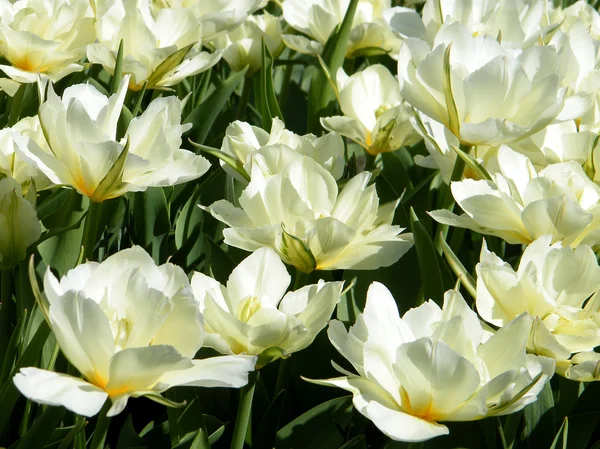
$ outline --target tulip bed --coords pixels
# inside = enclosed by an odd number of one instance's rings
[[[495,0],[415,0],[21,0],[0,5],[0,448],[21,449],[417,449],[599,449],[600,445],[600,172],[600,17],[596,1]]]

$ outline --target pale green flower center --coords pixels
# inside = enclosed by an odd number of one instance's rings
[[[248,322],[251,318],[262,306],[261,301],[255,296],[248,296],[241,301],[238,308],[238,318],[243,322]]]
[[[375,115],[377,119],[378,118],[391,108],[391,106],[387,104],[383,104],[379,106],[379,108],[375,111]]]

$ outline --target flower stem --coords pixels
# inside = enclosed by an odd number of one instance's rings
[[[309,273],[306,273],[297,269],[295,274],[293,290],[295,291],[307,285],[308,283]]]
[[[290,358],[282,358],[279,362],[279,366],[275,389],[273,397],[274,398],[282,391],[288,389],[290,380],[291,373]]]
[[[257,377],[257,371],[249,372],[248,383],[240,391],[240,396],[239,405],[236,418],[232,441],[230,448],[233,449],[243,449],[245,439],[250,421],[252,403]]]
[[[94,261],[95,246],[99,239],[105,221],[102,216],[102,209],[103,203],[95,202],[90,200],[87,215],[85,219],[81,245],[84,247],[83,254],[83,261]]]
[[[103,449],[107,434],[110,422],[110,418],[106,415],[112,404],[111,400],[107,399],[100,412],[98,418],[89,449]]]

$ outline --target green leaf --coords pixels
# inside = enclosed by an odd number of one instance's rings
[[[431,299],[441,306],[445,290],[442,274],[440,266],[439,256],[430,237],[416,215],[412,207],[410,211],[411,221],[411,226],[418,258],[422,284],[424,299]]]
[[[366,439],[364,435],[357,435],[357,436],[351,439],[351,440],[339,447],[339,449],[367,449]]]
[[[565,417],[562,424],[555,437],[549,449],[556,449],[562,433],[562,446],[561,444],[562,449],[567,449],[568,436],[569,428],[569,422],[568,417]]]
[[[479,162],[464,151],[452,145],[450,146],[464,162],[467,166],[473,170],[478,177],[480,179],[492,181],[492,177],[491,176],[484,166],[479,163]]]
[[[121,428],[118,439],[116,449],[143,449],[146,447],[142,438],[138,434],[135,430],[131,414],[129,414],[126,419],[125,422]]]
[[[324,71],[320,70],[313,74],[310,86],[308,100],[308,130],[316,134],[320,129],[320,118],[326,116],[332,115],[335,97]],[[351,31],[355,13],[358,5],[358,0],[351,0],[343,20],[339,27],[334,30],[325,45],[323,52],[323,60],[328,68],[328,72],[334,76],[342,65],[345,58],[348,40]]]
[[[251,179],[249,175],[246,171],[242,162],[237,158],[215,148],[200,144],[194,142],[190,140],[190,143],[195,147],[206,153],[216,157],[224,162],[232,168],[238,173],[247,181],[249,182]]]
[[[87,421],[81,417],[76,422],[75,426],[72,427],[69,432],[62,440],[60,444],[57,449],[68,449],[72,443],[79,434],[85,427],[87,425]],[[131,447],[127,449],[138,449]],[[144,448],[139,448],[139,449],[143,449]]]
[[[115,66],[113,74],[111,81],[110,90],[110,95],[115,94],[119,89],[120,85],[122,81],[123,73],[122,74],[123,61],[124,43],[122,38],[119,44]]]
[[[452,268],[457,277],[467,290],[474,300],[476,298],[476,281],[467,270],[450,247],[440,235],[439,242],[451,268]]]
[[[256,79],[259,84],[255,90],[256,100],[257,107],[261,115],[262,121],[262,125],[265,130],[270,131],[273,117],[277,117],[283,121],[283,116],[278,103],[273,84],[273,58],[263,38],[261,52],[262,63],[259,75]]]
[[[149,251],[157,263],[163,262],[160,251],[162,241],[169,232],[171,228],[169,213],[169,209],[164,189],[159,187],[150,188],[143,192],[135,192],[133,195],[133,226],[136,243],[142,246]]]
[[[330,449],[336,449],[344,442],[344,437],[339,430],[339,426],[345,427],[351,420],[353,407],[351,396],[344,396],[321,403],[292,421],[277,432],[275,445],[275,449],[286,449],[290,448],[299,449],[309,448]]]
[[[192,123],[193,127],[186,135],[202,145],[205,141],[216,119],[226,104],[233,93],[242,81],[247,70],[247,66],[244,70],[233,74],[223,82],[197,107],[183,120],[183,123]]]
[[[2,366],[0,378],[0,386],[5,384],[9,379],[9,375],[13,368],[17,355],[17,351],[20,346],[24,336],[24,331],[28,316],[27,310],[26,309],[19,319],[16,326],[11,335],[7,347],[6,352],[2,361]]]
[[[129,139],[127,139],[125,146],[109,170],[93,192],[92,200],[99,200],[100,202],[111,198],[115,191],[120,190],[124,184],[122,180],[125,164],[129,151]]]
[[[155,70],[149,77],[147,81],[147,88],[151,89],[157,86],[155,85],[160,82],[164,76],[180,65],[194,44],[194,42],[176,51],[166,58]]]
[[[73,268],[76,264],[78,259],[83,232],[83,228],[80,226],[77,228],[61,233],[46,240],[38,246],[38,250],[46,264],[58,272],[59,277],[63,275],[69,270]],[[56,206],[53,212],[46,212],[45,205],[40,206],[46,216],[42,220],[44,226],[50,230],[55,229],[64,229],[81,220],[88,208],[89,199],[80,195],[77,191],[64,189],[66,196],[54,196],[49,199],[52,206]]]
[[[524,408],[524,428],[522,434],[523,439],[546,447],[550,446],[552,436],[556,431],[555,425],[554,400],[550,383],[546,382],[543,388],[537,397],[537,400]]]
[[[451,42],[446,49],[444,54],[443,67],[443,73],[444,77],[443,80],[444,94],[447,113],[448,111],[449,129],[458,139],[460,135],[460,121],[457,108],[454,97],[452,87],[452,73],[450,63],[450,54],[452,46]]]
[[[21,367],[30,366],[35,366],[36,362],[39,358],[43,349],[45,343],[50,333],[50,329],[46,322],[42,320],[34,336],[27,346],[21,356],[17,361],[14,368],[9,377],[10,379],[19,371]],[[15,405],[20,396],[20,393],[13,382],[6,382],[0,390],[0,404],[3,404],[0,408],[0,435],[4,432],[9,421],[10,416]]]
[[[37,418],[24,436],[19,442],[16,448],[17,449],[43,448],[51,438],[53,433],[56,429],[66,410],[62,407],[49,406],[46,409],[39,418]]]
[[[282,389],[275,397],[269,406],[253,435],[253,446],[259,448],[273,448],[277,432],[279,428],[282,415],[284,408],[286,397],[286,391]]]

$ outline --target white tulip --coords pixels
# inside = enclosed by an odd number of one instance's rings
[[[412,111],[409,105],[403,101],[397,81],[387,68],[378,64],[370,66],[364,70],[349,76],[340,68],[337,73],[337,87],[339,91],[340,107],[344,116],[327,117],[321,119],[322,126],[330,131],[336,132],[355,141],[371,154],[377,154],[382,152],[393,151],[403,146],[409,146],[420,140],[420,136],[411,123]]]
[[[213,43],[216,48],[223,50],[223,57],[234,71],[241,71],[245,66],[250,66],[247,75],[251,75],[260,69],[262,65],[262,42],[263,38],[269,52],[276,58],[282,49],[283,42],[281,36],[282,32],[281,19],[266,12],[260,15],[253,15],[249,17],[239,26],[227,34],[216,39]]]
[[[191,292],[188,280],[183,270],[171,264],[156,266],[150,256],[141,248],[135,247],[111,256],[100,264],[92,262],[80,265],[58,280],[48,268],[44,280],[44,288],[48,303],[47,316],[57,341],[69,362],[78,369],[85,379],[35,368],[22,368],[13,380],[23,395],[36,402],[51,405],[61,405],[80,415],[92,416],[98,413],[108,397],[113,403],[107,414],[113,417],[124,409],[129,398],[143,396],[163,402],[168,401],[159,394],[173,386],[240,387],[247,383],[248,372],[252,370],[257,358],[249,356],[225,356],[199,360],[193,358],[202,345],[204,336],[202,318]]]
[[[226,32],[231,31],[257,10],[266,6],[269,0],[212,0],[208,1],[204,0],[151,0],[151,6],[153,14],[158,14],[161,9],[169,8],[189,10],[198,21],[202,32],[202,39],[206,41],[210,41],[222,34]]]
[[[223,231],[226,244],[250,251],[266,246],[275,249],[283,261],[303,271],[343,269],[372,269],[393,264],[412,246],[412,234],[400,234],[402,228],[391,224],[398,201],[379,206],[379,200],[374,185],[367,186],[372,174],[364,172],[350,179],[340,193],[332,175],[309,157],[294,158],[288,164],[284,155],[286,148],[270,146],[256,152],[253,157],[251,180],[239,199],[240,209],[223,199],[206,208],[215,217],[229,226]]]
[[[310,157],[331,173],[336,180],[342,177],[345,165],[344,155],[345,151],[344,143],[340,135],[333,133],[328,133],[320,137],[310,134],[300,136],[286,129],[284,123],[276,117],[273,120],[270,134],[261,128],[245,122],[237,121],[232,122],[227,128],[221,149],[224,153],[233,156],[242,163],[247,173],[252,173],[252,155],[258,150],[264,147],[271,146],[284,145],[293,150],[296,154],[286,151],[285,154],[292,158],[303,155]],[[242,180],[239,174],[227,166],[222,164],[227,171],[238,179]]]
[[[369,288],[364,312],[348,332],[342,322],[332,320],[329,326],[328,335],[333,345],[353,366],[358,374],[339,369],[346,376],[337,378],[312,382],[340,387],[353,393],[353,402],[358,411],[371,420],[385,434],[394,440],[414,442],[427,440],[450,432],[442,421],[471,421],[489,416],[514,413],[535,400],[537,395],[554,371],[554,360],[527,354],[526,345],[532,318],[522,315],[490,337],[483,329],[476,314],[470,309],[458,291],[445,292],[443,309],[431,301],[408,311],[401,319],[394,299],[386,287],[375,282]]]
[[[554,358],[565,363],[575,353],[592,350],[600,344],[600,303],[596,294],[600,288],[600,270],[594,252],[589,246],[581,245],[574,250],[559,243],[551,244],[551,236],[543,236],[527,247],[523,254],[517,271],[487,249],[485,242],[482,248],[480,263],[476,266],[477,276],[477,310],[482,318],[495,326],[502,327],[524,312],[535,318],[528,345],[530,352]]]
[[[600,244],[600,188],[587,177],[580,165],[574,162],[557,163],[548,166],[538,173],[527,158],[503,145],[498,151],[499,172],[493,174],[493,181],[468,179],[450,184],[455,201],[466,212],[459,216],[446,210],[433,211],[429,214],[440,223],[467,228],[483,234],[498,236],[510,243],[523,243],[528,244],[545,234],[552,235],[552,242],[562,241],[564,246],[576,246],[581,243],[592,245]]]
[[[142,191],[149,187],[174,185],[198,178],[207,171],[210,165],[206,159],[191,152],[180,148],[182,135],[191,125],[181,125],[181,102],[174,96],[155,99],[142,114],[131,121],[123,138],[117,141],[117,124],[127,89],[128,77],[124,77],[118,92],[110,97],[106,97],[90,85],[74,85],[67,88],[60,98],[50,86],[47,101],[40,107],[39,118],[48,144],[47,148],[39,146],[33,138],[19,148],[54,184],[71,186],[97,203],[131,191]]]
[[[96,32],[98,42],[87,47],[87,57],[93,63],[101,64],[106,71],[113,75],[121,39],[123,43],[123,53],[122,72],[131,75],[129,82],[131,90],[141,90],[145,82],[147,88],[162,88],[175,85],[187,77],[198,74],[209,69],[218,62],[221,56],[221,52],[211,53],[201,51],[202,31],[198,21],[190,10],[183,8],[160,8],[154,17],[147,2],[139,2],[123,0],[96,0]]]
[[[20,262],[25,258],[27,248],[38,240],[41,234],[41,226],[36,214],[34,207],[23,197],[21,186],[13,179],[9,177],[0,178],[0,268],[4,269],[12,266]]]
[[[402,97],[416,109],[449,128],[462,143],[470,145],[498,145],[525,137],[542,129],[556,118],[563,105],[564,89],[560,85],[565,70],[555,48],[550,46],[536,46],[521,51],[515,56],[503,48],[496,39],[488,36],[472,36],[468,29],[458,22],[441,26],[431,46],[424,40],[417,38],[405,38],[400,51],[398,71]]]
[[[11,65],[0,65],[0,69],[13,80],[22,83],[36,83],[39,76],[56,81],[71,73],[83,70],[84,66],[79,61],[85,56],[86,46],[94,41],[95,37],[93,29],[93,15],[87,0],[23,0],[16,2],[4,2],[0,8],[1,13],[0,24],[0,55],[8,61]]]
[[[207,332],[204,344],[224,354],[240,354],[259,355],[258,365],[268,362],[275,351],[281,357],[286,357],[309,346],[319,331],[325,327],[341,297],[342,282],[325,282],[321,280],[318,284],[305,286],[296,291],[285,293],[291,279],[283,263],[275,252],[269,248],[260,248],[242,262],[232,271],[226,286],[203,274],[196,272],[193,276],[191,282],[193,292],[204,318]]]
[[[283,17],[291,27],[307,36],[295,35],[283,35],[284,42],[292,49],[305,54],[316,55],[322,53],[324,46],[332,32],[343,20],[351,0],[286,0],[283,4]],[[390,0],[359,0],[353,22],[346,53],[347,58],[357,56],[362,52],[370,52],[389,53],[395,57],[399,49],[400,41],[388,27],[383,20],[383,11],[390,7]]]

